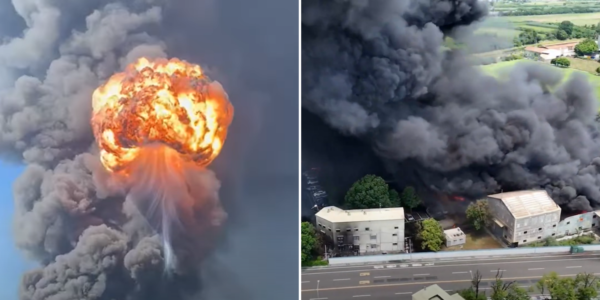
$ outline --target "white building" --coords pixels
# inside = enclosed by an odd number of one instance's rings
[[[455,228],[444,230],[444,234],[446,239],[446,247],[450,247],[454,246],[463,245],[466,243],[466,236],[459,227]]]
[[[400,207],[396,208],[369,209],[361,210],[344,210],[333,206],[322,208],[316,215],[316,222],[318,230],[331,237],[337,245],[351,245],[362,254],[398,253],[404,251],[404,226],[405,220],[404,209]]]
[[[490,211],[493,218],[492,230],[496,235],[501,237],[511,245],[516,246],[538,241],[552,236],[556,236],[557,230],[557,226],[560,220],[561,209],[549,196],[545,190],[532,190],[528,191],[521,191],[502,193],[487,196]]]

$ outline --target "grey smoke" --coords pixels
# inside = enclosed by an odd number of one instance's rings
[[[0,157],[26,163],[26,168],[14,185],[15,216],[14,223],[16,245],[30,259],[39,262],[39,268],[24,275],[19,295],[20,300],[71,299],[109,300],[118,299],[238,299],[242,296],[247,299],[284,299],[297,296],[297,190],[297,41],[297,4],[272,1],[179,1],[49,1],[13,0],[14,10],[21,19],[7,17],[5,25],[19,28],[0,28],[4,38],[0,49],[0,104]],[[90,127],[91,93],[104,80],[140,56],[153,57],[177,56],[195,63],[209,64],[204,68],[225,86],[236,109],[236,116],[224,151],[213,166],[222,183],[221,199],[231,217],[215,253],[200,265],[189,264],[189,268],[174,278],[165,278],[162,273],[163,259],[159,240],[128,201],[99,188],[96,183],[102,176]],[[281,229],[291,233],[279,237],[277,247],[268,247]],[[265,288],[267,282],[276,282],[275,286]]]
[[[502,190],[545,187],[558,203],[585,210],[600,206],[599,130],[596,122],[597,100],[584,75],[576,73],[563,83],[561,73],[549,67],[527,64],[517,67],[500,80],[485,75],[460,51],[442,51],[443,38],[467,39],[465,27],[482,20],[486,14],[486,2],[474,0],[450,1],[309,1],[302,3],[303,55],[303,105],[342,133],[354,135],[370,143],[400,181],[420,185],[431,190],[477,196]]]

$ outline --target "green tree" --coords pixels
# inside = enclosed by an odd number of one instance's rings
[[[560,278],[556,272],[549,272],[551,273],[544,274],[540,280],[536,283],[536,287],[538,291],[542,294],[549,293],[552,299],[569,300],[577,300],[576,285],[575,280],[571,278]]]
[[[576,294],[577,300],[591,300],[589,299],[597,298],[598,294],[598,289],[600,289],[600,283],[598,279],[595,275],[588,273],[581,273],[576,275],[575,281],[575,285],[577,290]]]
[[[530,297],[527,291],[516,284],[516,281],[505,282],[502,278],[502,273],[499,269],[496,274],[495,280],[491,283],[491,289],[490,298],[493,300],[529,300]]]
[[[564,21],[559,24],[558,29],[564,31],[570,37],[573,32],[574,25],[572,22],[568,21]]]
[[[390,189],[389,192],[389,199],[393,207],[399,207],[403,206],[401,204],[400,197],[398,193],[395,189]]]
[[[434,252],[440,251],[445,239],[442,227],[435,219],[432,218],[421,221],[420,225],[418,237],[421,242],[421,248],[425,250],[436,251]]]
[[[417,194],[414,188],[410,186],[404,188],[400,197],[401,202],[403,207],[408,208],[411,210],[416,207],[421,203],[421,200]]]
[[[561,67],[568,67],[570,66],[570,62],[567,58],[563,57],[559,57],[555,59],[554,62],[555,65]]]
[[[466,216],[470,223],[474,226],[476,230],[480,230],[489,225],[491,218],[488,201],[484,200],[479,200],[475,202],[470,204],[469,205],[466,211]]]
[[[590,39],[586,39],[576,45],[574,49],[577,55],[581,56],[594,54],[595,53],[599,51],[598,45],[594,40]]]
[[[388,187],[383,178],[373,175],[367,175],[354,183],[346,194],[345,197],[345,204],[348,209],[366,209],[384,207],[390,207],[393,205],[390,201]]]
[[[309,261],[313,259],[313,255],[318,245],[318,240],[314,226],[308,222],[301,222],[301,262],[304,263]]]
[[[569,36],[566,31],[562,30],[558,30],[556,34],[557,39],[560,40],[565,40],[569,38]]]
[[[600,76],[600,67],[599,67],[595,70],[598,76],[599,74]]]
[[[458,291],[458,294],[464,298],[466,300],[486,300],[487,298],[485,292],[480,290],[480,285],[482,277],[483,277],[479,270],[475,270],[477,271],[472,275],[471,285],[469,288]]]

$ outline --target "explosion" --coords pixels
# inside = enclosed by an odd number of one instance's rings
[[[197,205],[206,213],[201,217],[210,220],[208,226],[219,226],[225,214],[220,208],[217,200],[218,184],[203,184],[202,179],[205,169],[217,156],[222,149],[233,114],[233,108],[220,84],[212,81],[204,74],[200,66],[175,59],[150,61],[144,57],[126,68],[124,72],[114,75],[93,93],[93,112],[91,122],[95,138],[100,149],[100,160],[113,179],[113,186],[117,186],[138,208],[150,225],[162,234],[165,268],[172,269],[176,267],[176,256],[172,245],[175,234],[173,224],[178,225],[181,231],[198,224],[190,225],[189,221],[198,217],[190,214]]]
[[[212,82],[203,72],[200,66],[175,59],[151,62],[147,59],[142,58],[130,66],[124,72],[113,75],[107,82],[93,93],[93,110],[92,125],[95,137],[101,150],[101,159],[104,166],[111,171],[118,171],[126,169],[127,165],[136,158],[143,147],[153,143],[161,143],[192,159],[201,166],[205,167],[216,158],[222,147],[227,134],[227,128],[231,122],[233,114],[233,108],[221,86],[216,82]]]

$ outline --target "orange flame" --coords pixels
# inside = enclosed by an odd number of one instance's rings
[[[233,118],[233,108],[219,82],[212,82],[203,72],[200,66],[175,59],[168,60],[162,59],[152,61],[142,58],[127,67],[124,72],[115,74],[103,85],[93,92],[93,113],[91,121],[95,138],[100,148],[100,157],[103,164],[109,171],[115,172],[121,170],[137,157],[141,148],[145,145],[158,143],[163,144],[190,158],[203,167],[211,163],[220,152],[227,135],[227,129]]]

